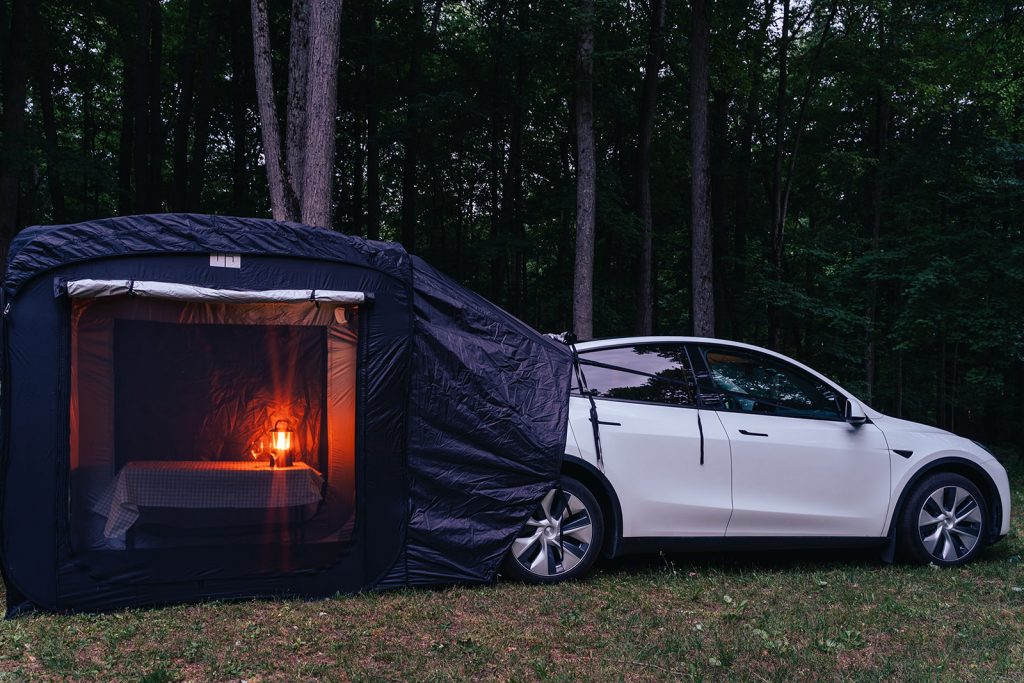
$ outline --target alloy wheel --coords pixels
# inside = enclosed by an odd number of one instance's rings
[[[512,546],[512,554],[518,564],[532,574],[542,577],[552,577],[572,570],[587,554],[592,544],[593,532],[593,523],[590,512],[580,498],[568,491],[558,488],[551,490],[541,502]]]
[[[971,553],[979,542],[983,525],[981,509],[978,502],[970,492],[959,486],[950,485],[939,488],[926,498],[920,511],[918,524],[921,540],[926,551],[935,559],[948,562],[960,559]]]

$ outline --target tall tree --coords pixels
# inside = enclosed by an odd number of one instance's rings
[[[593,0],[580,0],[574,104],[577,148],[576,251],[573,290],[573,330],[581,340],[593,338],[593,294],[596,206],[596,161],[593,106],[593,63],[595,8]]]
[[[309,75],[307,79],[308,100],[302,193],[302,219],[305,224],[328,228],[332,227],[332,195],[334,172],[337,95],[337,75],[340,35],[341,0],[312,0],[310,24]]]
[[[380,101],[378,91],[378,64],[376,0],[364,0],[364,20],[369,49],[365,74],[367,155],[366,162],[366,212],[367,238],[375,240],[380,238],[380,141],[379,136],[380,114]]]
[[[523,173],[526,116],[524,103],[529,72],[529,59],[524,53],[525,36],[529,28],[529,2],[525,0],[516,0],[516,30],[514,48],[515,71],[512,76],[513,82],[511,98],[505,98],[509,105],[508,126],[507,161],[502,186],[502,217],[503,231],[512,245],[508,294],[509,310],[520,317],[524,314],[523,307],[526,296],[526,266],[525,243],[526,239],[522,208],[524,178]]]
[[[423,0],[413,0],[411,50],[406,82],[406,97],[405,128],[403,134],[403,143],[401,221],[401,240],[405,248],[411,252],[415,251],[418,219],[417,207],[419,190],[417,183],[419,156],[422,137],[422,123],[420,111],[423,105],[422,99],[423,61],[426,52],[432,48],[437,35],[443,0],[434,0],[430,21],[429,30],[424,27],[424,13]]]
[[[653,317],[652,247],[653,227],[650,180],[651,155],[659,74],[663,60],[664,46],[663,37],[667,0],[651,0],[647,55],[645,60],[644,73],[641,89],[636,169],[639,218],[641,222],[640,251],[637,273],[637,309],[635,323],[635,332],[640,335],[652,334]]]
[[[790,0],[783,0],[782,14],[777,63],[778,75],[775,112],[774,151],[771,186],[771,227],[770,236],[771,260],[774,278],[781,287],[782,278],[784,227],[785,229],[783,170],[788,103],[789,53],[791,18],[791,9]],[[782,346],[782,330],[779,307],[773,302],[769,307],[769,333],[771,348],[778,350]]]
[[[290,194],[296,198],[303,197],[302,186],[304,178],[307,126],[309,119],[308,100],[309,96],[310,42],[310,0],[292,0],[287,92],[287,115],[285,137],[285,155],[290,186]],[[301,202],[297,208],[301,211]]]
[[[137,69],[134,65],[134,26],[128,14],[111,18],[116,20],[121,66],[121,84],[119,96],[120,112],[120,128],[118,142],[118,193],[117,210],[119,214],[124,215],[131,213],[134,205],[134,196],[132,179],[134,167],[136,98],[140,97],[137,83]]]
[[[29,48],[39,13],[39,0],[13,0],[11,11],[11,25],[4,63],[2,100],[3,104],[2,124],[3,144],[0,154],[0,270],[5,270],[7,252],[10,242],[18,228],[19,179],[24,161],[25,146],[22,134],[29,74]]]
[[[194,110],[194,126],[192,140],[191,156],[187,164],[188,170],[186,204],[188,211],[197,211],[201,205],[208,151],[210,144],[210,129],[214,91],[214,74],[212,69],[202,69],[196,84],[197,95]],[[216,11],[209,12],[207,31],[200,58],[203,64],[215,63],[224,15]]]
[[[715,321],[713,275],[713,239],[709,198],[709,137],[708,114],[709,64],[709,11],[708,0],[693,0],[692,5],[690,59],[690,87],[691,175],[692,303],[693,331],[696,336],[714,337]]]
[[[163,190],[163,173],[164,127],[162,113],[162,95],[161,86],[163,30],[163,9],[160,0],[152,0],[151,11],[151,31],[149,39],[147,81],[149,143],[148,174],[148,201],[145,210],[152,212],[161,211]]]
[[[321,227],[332,228],[336,117],[337,111],[337,74],[340,40],[341,0],[293,0],[289,82],[286,149],[282,149],[273,82],[267,0],[252,0],[251,9],[253,28],[254,62],[261,127],[272,212],[276,220],[298,220]]]
[[[187,14],[185,38],[182,43],[178,57],[178,79],[179,95],[173,130],[173,140],[172,159],[173,163],[171,205],[174,210],[185,211],[189,209],[188,179],[189,175],[188,162],[189,134],[194,104],[195,63],[198,41],[201,3],[197,0],[189,0]]]
[[[873,129],[871,137],[871,156],[873,164],[869,172],[870,211],[867,222],[872,255],[877,256],[880,247],[884,191],[883,182],[883,162],[888,141],[891,105],[889,87],[885,80],[889,70],[889,35],[881,10],[877,14],[878,51],[878,75],[875,83]],[[866,308],[867,342],[865,352],[865,400],[870,403],[873,399],[877,372],[878,294],[878,283],[876,277],[871,277]]]
[[[254,56],[254,68],[265,164],[273,219],[281,221],[295,221],[299,219],[299,213],[285,159],[282,155],[280,132],[274,94],[267,0],[251,0],[251,10]]]
[[[243,216],[249,213],[249,191],[250,183],[247,162],[247,149],[250,132],[247,111],[247,104],[250,100],[252,89],[252,73],[251,69],[252,45],[247,27],[251,25],[248,0],[232,0],[231,11],[231,104],[230,119],[232,146],[232,176],[231,203]]]
[[[44,145],[47,164],[47,174],[53,218],[56,223],[65,223],[66,217],[65,198],[58,157],[58,149],[59,145],[53,91],[52,65],[47,63],[39,66],[39,73],[36,80],[36,91],[42,106],[44,137]]]
[[[754,48],[747,67],[747,91],[744,112],[738,132],[739,142],[739,155],[733,196],[740,200],[735,202],[733,234],[733,266],[731,276],[734,291],[740,293],[745,291],[747,279],[747,252],[748,224],[751,208],[749,199],[754,152],[753,145],[755,132],[761,119],[763,82],[765,70],[764,55],[766,47],[769,43],[769,30],[774,18],[775,0],[763,0],[761,13],[757,31],[754,35]],[[738,301],[732,301],[729,310],[732,317],[731,333],[741,339],[746,326],[746,321]]]
[[[136,7],[135,48],[132,62],[134,86],[136,90],[133,94],[133,175],[135,194],[134,209],[141,212],[150,212],[159,210],[160,178],[161,174],[160,153],[162,146],[162,122],[160,114],[160,65],[159,56],[162,46],[161,5],[155,0],[138,0]]]

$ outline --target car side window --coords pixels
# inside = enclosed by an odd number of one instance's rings
[[[671,344],[640,344],[636,345],[580,352],[580,358],[588,389],[593,397],[687,406],[696,406],[696,392],[688,357],[684,346]],[[579,396],[579,388],[574,386],[573,392]]]
[[[722,407],[727,410],[783,416],[825,419],[843,419],[839,398],[834,390],[812,375],[769,356],[744,350],[721,347],[703,347],[701,350],[716,387],[723,395]]]

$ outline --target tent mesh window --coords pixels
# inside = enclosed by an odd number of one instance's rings
[[[325,303],[236,303],[179,301],[128,296],[74,299],[72,305],[71,403],[71,546],[76,553],[148,553],[200,546],[229,554],[250,568],[275,572],[323,564],[351,539],[355,521],[355,446],[358,313],[356,306]]]

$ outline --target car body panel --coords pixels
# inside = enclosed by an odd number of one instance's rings
[[[622,508],[623,536],[724,536],[732,510],[731,489],[731,459],[728,439],[714,413],[693,408],[598,398],[596,402],[602,424],[600,433],[604,473],[616,491]],[[578,442],[582,447],[578,455],[596,465],[588,401],[574,396],[570,404],[570,421],[575,432],[587,434]],[[700,464],[700,427],[704,429],[705,465]],[[701,427],[696,422],[702,413]]]
[[[620,500],[622,539],[737,538],[883,538],[888,535],[905,489],[919,472],[940,460],[946,463],[962,461],[986,473],[998,494],[1001,513],[997,537],[1009,532],[1010,496],[1007,472],[989,452],[971,441],[943,430],[884,415],[812,368],[773,351],[748,344],[709,338],[651,336],[579,342],[578,352],[638,344],[709,344],[733,347],[771,356],[813,375],[862,408],[869,421],[859,427],[840,421],[671,406],[596,398],[599,420],[622,424],[601,426],[603,471]],[[598,466],[587,398],[575,394],[570,400],[570,427],[566,453]],[[699,465],[699,434],[693,431],[700,414],[705,434],[705,465]],[[728,466],[730,512],[725,513],[725,462]],[[769,435],[764,437],[739,434],[739,429]],[[718,531],[722,518],[728,518],[724,533]]]
[[[843,421],[786,417],[737,412],[718,411],[718,415],[726,429],[732,450],[734,511],[727,532],[731,536],[882,536],[890,495],[890,454],[882,433],[872,423],[854,427]]]
[[[1009,532],[1010,502],[1009,482],[1005,470],[993,455],[972,441],[935,427],[883,415],[873,420],[885,436],[889,447],[894,452],[901,451],[906,455],[891,458],[893,489],[894,493],[887,514],[886,529],[893,520],[899,495],[920,471],[936,461],[949,459],[960,460],[977,465],[988,474],[999,493],[1002,505],[999,535],[1004,535]]]

